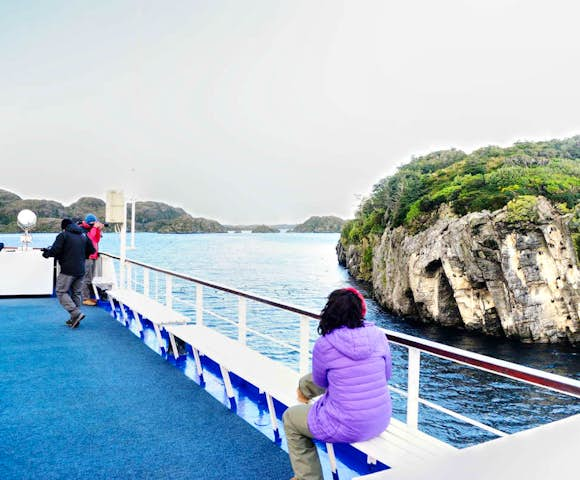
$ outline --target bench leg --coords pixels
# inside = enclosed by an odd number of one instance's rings
[[[279,432],[278,423],[277,419],[274,405],[273,400],[270,394],[266,392],[266,399],[270,416],[272,426],[274,435],[274,441],[277,443],[281,443],[281,437]]]
[[[128,315],[126,311],[125,306],[123,303],[124,302],[119,301],[120,309],[122,314],[123,324],[128,327],[129,325]]]
[[[144,329],[142,321],[142,317],[141,314],[137,313],[134,312],[134,318],[136,321],[139,332],[139,335],[142,340],[144,337]]]
[[[333,445],[332,443],[326,443],[327,451],[329,458],[333,480],[338,480],[339,478],[337,468],[336,456],[335,455]]]
[[[153,322],[153,326],[155,331],[158,342],[161,352],[163,356],[166,352],[165,342],[163,340],[159,327],[157,323]]]
[[[95,297],[96,300],[98,301],[100,297],[99,296],[97,288],[95,285],[96,284],[91,284]]]
[[[196,368],[198,374],[199,382],[200,386],[203,386],[205,384],[203,376],[203,372],[200,357],[199,352],[196,348],[192,347],[191,347],[195,362]]]
[[[171,346],[174,358],[175,359],[177,360],[179,357],[179,355],[174,335],[170,332],[167,332],[169,336]]]
[[[220,369],[224,383],[225,388],[230,404],[231,410],[236,411],[236,403],[234,393],[229,374],[229,371],[220,364]]]
[[[109,297],[109,301],[111,308],[111,315],[114,317],[112,318],[116,318],[116,310],[114,302],[112,297],[109,294],[108,299]]]

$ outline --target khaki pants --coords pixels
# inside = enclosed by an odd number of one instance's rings
[[[307,421],[308,413],[312,405],[310,404],[304,404],[291,407],[287,409],[283,416],[284,427],[286,435],[290,460],[295,476],[299,480],[323,480],[322,470],[316,447],[312,439],[313,436],[309,429]],[[309,399],[322,394],[325,390],[315,384],[312,380],[312,374],[308,374],[300,379],[299,387],[304,396]]]
[[[83,277],[77,277],[60,273],[58,274],[56,282],[56,295],[60,303],[70,314],[71,318],[76,317],[81,313],[79,308],[81,304],[81,290]]]

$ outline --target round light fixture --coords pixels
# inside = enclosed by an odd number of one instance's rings
[[[37,221],[37,217],[35,213],[28,209],[24,209],[19,212],[17,216],[17,223],[19,227],[26,231],[32,229],[36,225]]]

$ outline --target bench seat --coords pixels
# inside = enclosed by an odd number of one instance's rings
[[[114,288],[107,291],[108,295],[122,304],[127,306],[149,320],[153,323],[159,325],[178,323],[185,323],[189,321],[187,317],[164,305],[144,295],[128,289],[118,289]]]
[[[298,372],[255,351],[207,327],[199,325],[165,325],[166,330],[190,345],[195,353],[199,352],[207,356],[220,365],[227,393],[231,400],[234,394],[228,379],[228,372],[234,373],[266,393],[274,430],[275,438],[279,438],[277,431],[277,422],[270,397],[274,398],[288,407],[298,404],[296,390],[300,376]],[[367,455],[371,463],[377,460],[391,467],[426,460],[455,450],[454,447],[424,433],[410,428],[404,423],[392,417],[389,427],[380,435],[368,441],[352,443],[352,446]],[[336,475],[336,467],[332,444],[327,444],[332,470]],[[201,372],[201,365],[197,358],[198,372]]]

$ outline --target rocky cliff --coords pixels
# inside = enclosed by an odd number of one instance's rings
[[[426,230],[413,234],[406,227],[388,228],[380,235],[370,235],[357,244],[339,243],[337,247],[339,262],[347,267],[353,276],[372,282],[376,300],[394,313],[448,326],[462,327],[487,334],[512,338],[527,342],[580,342],[580,276],[576,254],[565,218],[543,197],[533,197],[525,216],[518,215],[518,210],[510,204],[500,210],[475,212],[459,217],[443,204],[437,215],[438,220]]]

